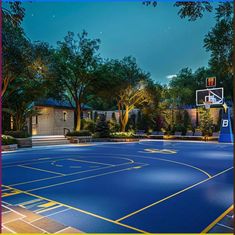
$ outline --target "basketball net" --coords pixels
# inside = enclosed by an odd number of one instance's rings
[[[208,101],[203,103],[205,104],[204,105],[206,109],[210,109],[211,103],[213,102]]]

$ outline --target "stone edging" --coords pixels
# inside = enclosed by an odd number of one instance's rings
[[[18,149],[18,148],[17,144],[13,144],[9,145],[2,145],[1,147],[1,151],[13,151]]]
[[[28,138],[16,138],[17,143],[19,148],[24,147],[32,147],[32,138],[30,137],[26,137]]]
[[[93,137],[92,142],[137,142],[141,139],[137,138],[94,138]]]

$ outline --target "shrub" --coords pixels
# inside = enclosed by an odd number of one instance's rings
[[[117,122],[116,116],[114,111],[113,113],[112,111],[111,119],[113,122]]]
[[[199,109],[200,119],[199,129],[202,131],[203,135],[211,135],[213,131],[213,120],[210,114],[209,110],[205,109]]]
[[[110,136],[112,138],[130,138],[134,137],[134,133],[132,132],[113,132],[115,133],[111,133]]]
[[[77,131],[69,132],[65,135],[67,136],[91,136],[91,133],[87,130],[80,130],[82,131]]]
[[[89,132],[94,133],[95,127],[95,122],[93,120],[89,119],[83,119],[82,118],[81,123],[82,130],[88,130]]]
[[[97,121],[98,117],[98,112],[96,110],[94,113],[94,118],[93,116],[95,123]]]
[[[182,135],[185,135],[187,131],[187,128],[182,124],[176,124],[173,126],[172,133],[173,134],[176,132],[182,132]]]
[[[120,128],[120,124],[116,122],[112,119],[111,118],[108,122],[108,125],[111,132],[117,132]]]
[[[27,138],[31,136],[32,135],[30,135],[25,131],[5,131],[5,133],[3,134],[11,136],[15,138]]]
[[[7,145],[16,144],[17,142],[15,138],[11,136],[6,135],[2,135],[1,137],[2,143],[2,145]]]
[[[106,118],[101,116],[100,120],[97,123],[95,129],[95,134],[94,136],[98,138],[105,138],[110,136],[110,130],[108,124],[105,120],[105,119]]]
[[[133,131],[136,130],[136,115],[135,114],[131,114],[131,115],[128,121],[126,128],[126,130],[130,131],[133,130]]]

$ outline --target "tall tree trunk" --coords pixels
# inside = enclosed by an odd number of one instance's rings
[[[127,105],[126,107],[124,116],[121,117],[122,121],[121,119],[121,132],[125,132],[126,130],[126,126],[128,122],[129,116],[129,108]]]
[[[5,80],[4,78],[2,84],[1,97],[3,97],[8,87],[10,79],[9,78],[5,78]]]
[[[76,105],[76,111],[77,115],[76,120],[77,118],[76,123],[75,131],[80,131],[81,127],[81,106],[79,102],[77,100]]]

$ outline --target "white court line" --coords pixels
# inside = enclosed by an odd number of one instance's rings
[[[61,233],[60,234],[67,229],[69,229],[73,227],[69,226],[65,228],[56,232],[55,234]],[[80,231],[80,230],[79,229],[79,231]]]
[[[23,206],[25,206],[29,204],[31,204],[37,202],[42,201],[42,199],[37,199],[39,198],[31,200],[21,203],[20,205]]]
[[[43,186],[41,187],[28,190],[26,191],[29,192],[36,191],[42,189],[49,188],[57,186],[66,184],[80,181],[84,180],[98,177],[111,174],[120,172],[125,171],[131,170],[132,168],[133,167],[129,167],[124,169],[108,172],[95,175],[82,178],[78,179],[76,179],[64,182],[59,183],[46,186]]]
[[[42,213],[48,211],[56,209],[62,206],[59,204],[58,206],[58,204],[52,207],[46,208],[41,208],[33,212],[39,213]]]
[[[4,207],[11,211],[12,212],[13,212],[21,216],[21,218],[25,218],[26,216],[16,211],[12,208],[9,207],[5,205]],[[12,220],[5,222],[7,223],[3,223],[3,224],[7,224],[8,223],[16,220],[20,218],[17,218]]]
[[[39,168],[29,166],[25,165],[19,165],[17,166],[25,168],[38,171],[45,172],[58,175],[64,176],[66,175],[61,173],[48,170],[46,170]]]
[[[16,232],[7,227],[3,225],[2,226],[2,227],[10,231],[11,233],[16,234]]]
[[[200,168],[196,167],[192,165],[180,162],[166,159],[162,158],[158,158],[158,157],[155,158],[151,157],[153,158],[149,157],[143,157],[142,155],[142,158],[156,159],[156,160],[168,162],[177,164],[189,167],[198,171],[203,172],[201,173],[208,175],[206,176],[210,178],[212,177],[209,173],[205,171]]]
[[[60,211],[59,211],[46,215],[46,217],[52,216],[66,211],[71,210],[70,208],[65,208],[67,209],[64,209]],[[38,219],[34,220],[33,222],[37,220],[40,220]],[[61,204],[61,206],[62,206],[62,205]]]
[[[125,154],[115,154],[115,156],[123,156],[130,157],[141,158],[146,159],[157,160],[162,161],[169,162],[185,166],[192,168],[201,172],[207,175],[207,177],[211,177],[211,175],[205,171],[199,168],[192,165],[176,161],[170,160],[164,158],[152,157],[143,156],[128,154],[129,155]],[[103,154],[104,156],[106,155],[104,154]]]
[[[34,159],[27,161],[24,160],[16,162],[13,162],[9,164],[7,164],[4,166],[3,164],[2,168],[8,168],[20,165],[25,165],[29,164],[33,165],[34,164],[38,164],[48,162],[50,162],[54,160],[63,160],[67,158],[64,157],[61,157],[57,158],[47,158],[51,160],[38,160],[41,158],[37,159]]]
[[[220,223],[217,223],[217,225],[227,228],[231,230],[233,230],[235,229],[231,227]]]
[[[82,160],[78,159],[69,158],[68,160],[70,160],[75,161],[88,163],[95,164],[103,165],[108,166],[115,166],[115,165],[103,163],[91,161]]]
[[[19,219],[22,221],[37,229],[40,230],[41,230],[46,234],[48,234],[48,232],[42,228],[40,227],[38,227],[34,225],[33,224],[28,222],[25,220]]]
[[[112,158],[121,159],[129,160],[129,162],[125,163],[118,164],[113,166],[99,167],[101,168],[87,170],[76,172],[68,174],[67,174],[64,176],[54,176],[40,179],[28,181],[14,184],[8,186],[15,186],[22,185],[30,183],[38,182],[47,180],[51,179],[64,177],[67,176],[78,175],[82,173],[97,171],[99,170],[112,168],[117,167],[124,165],[127,165],[135,163],[133,160],[126,158],[114,157]]]

